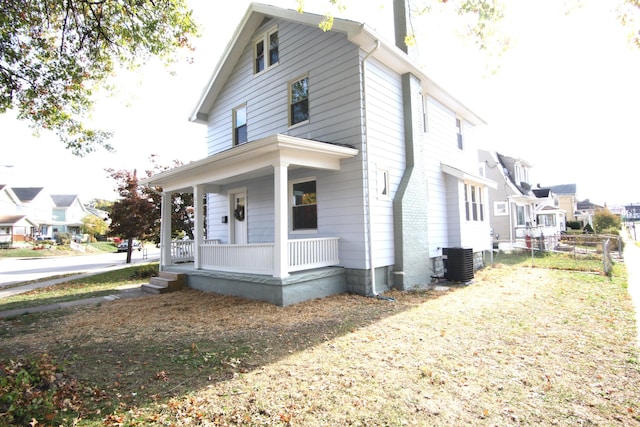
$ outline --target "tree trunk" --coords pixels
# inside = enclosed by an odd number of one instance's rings
[[[127,249],[127,253],[126,264],[130,264],[131,263],[132,255],[133,237],[129,237],[127,241],[128,242]]]

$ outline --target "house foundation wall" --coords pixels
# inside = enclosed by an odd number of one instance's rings
[[[189,272],[180,267],[167,267],[163,270],[187,273],[187,286],[199,290],[227,295],[237,296],[249,299],[265,301],[280,306],[286,306],[312,299],[326,297],[330,295],[344,293],[348,291],[346,270],[338,267],[331,267],[295,273],[284,279],[275,278],[270,276],[189,269]]]
[[[358,269],[346,269],[348,289],[348,292],[355,294],[366,296],[370,296],[374,294],[371,284],[371,274],[370,270]],[[375,289],[378,294],[388,291],[390,288],[390,283],[392,283],[390,279],[391,266],[387,266],[385,267],[380,267],[375,269]]]

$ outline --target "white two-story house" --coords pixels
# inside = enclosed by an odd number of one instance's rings
[[[377,295],[391,288],[406,289],[425,287],[440,277],[463,281],[483,262],[483,253],[491,248],[487,190],[496,184],[480,175],[473,128],[484,123],[478,116],[429,78],[402,48],[388,42],[362,23],[336,19],[331,30],[324,33],[318,26],[323,17],[255,3],[249,7],[194,109],[190,119],[205,126],[208,157],[140,181],[146,185],[163,188],[161,269],[187,272],[190,287],[265,300],[282,305],[342,292]],[[171,242],[170,197],[173,192],[192,192],[195,200],[195,241]]]

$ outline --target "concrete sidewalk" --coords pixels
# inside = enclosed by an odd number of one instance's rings
[[[624,252],[623,250],[624,261],[628,274],[628,292],[631,297],[635,311],[637,334],[636,342],[640,347],[640,248],[636,245],[634,240],[624,231],[621,233],[624,243]]]
[[[8,318],[28,314],[45,312],[59,309],[85,305],[97,304],[124,298],[132,298],[136,297],[149,296],[153,295],[142,291],[140,283],[135,285],[130,285],[119,288],[117,293],[110,295],[100,297],[88,298],[45,305],[15,309],[11,310],[0,311],[0,319]]]
[[[96,304],[123,298],[131,298],[135,297],[148,296],[153,294],[144,293],[141,288],[142,283],[133,285],[127,285],[120,287],[111,295],[104,296],[57,303],[39,306],[0,311],[0,319],[26,314],[37,313],[82,305]],[[17,286],[4,289],[0,288],[0,304],[2,299],[30,291],[36,289],[52,286],[72,280],[79,279],[114,270],[130,267],[133,264],[123,264],[106,268],[60,278],[31,283],[21,286]],[[149,260],[148,263],[156,262],[158,260]]]

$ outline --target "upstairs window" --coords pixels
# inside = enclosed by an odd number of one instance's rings
[[[317,205],[316,180],[312,178],[309,179],[292,182],[292,231],[309,230],[317,230]]]
[[[234,141],[234,145],[238,145],[243,144],[247,142],[247,118],[246,105],[242,105],[234,109],[233,112],[234,133],[233,135]]]
[[[290,117],[290,126],[305,122],[309,120],[309,100],[308,77],[307,76],[290,83],[289,87]]]
[[[263,36],[256,40],[254,47],[254,73],[257,74],[276,65],[279,61],[279,41],[277,28],[275,28],[263,34]]]
[[[463,148],[463,141],[462,126],[460,118],[456,118],[456,123],[457,143],[458,149],[462,150]]]

